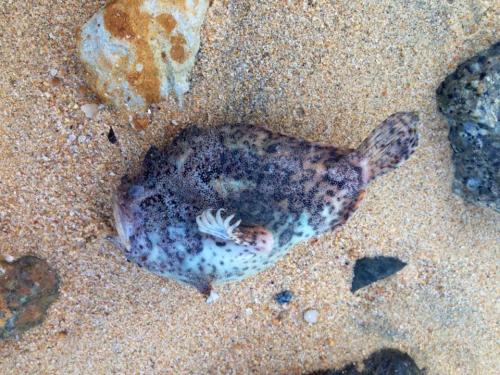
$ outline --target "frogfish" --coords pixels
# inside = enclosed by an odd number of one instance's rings
[[[117,234],[113,241],[123,252],[127,259],[159,275],[194,287],[207,295],[216,284],[244,279],[273,265],[298,243],[334,230],[345,222],[359,206],[368,184],[376,178],[396,168],[411,156],[418,144],[417,126],[419,119],[416,113],[403,112],[392,115],[375,128],[357,149],[340,148],[273,132],[263,127],[243,124],[224,125],[207,129],[193,125],[183,129],[164,150],[152,146],[147,153],[139,172],[123,177],[113,196],[113,210]]]

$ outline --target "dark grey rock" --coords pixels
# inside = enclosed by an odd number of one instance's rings
[[[293,298],[293,294],[291,291],[287,290],[285,290],[275,295],[274,300],[279,304],[285,304],[291,302],[291,301]]]
[[[439,109],[447,118],[449,125],[449,138],[453,151],[453,160],[455,171],[455,179],[453,183],[453,191],[460,196],[467,202],[492,208],[500,213],[500,57],[500,42],[497,43],[461,64],[456,71],[447,77],[437,90],[437,98]]]
[[[388,277],[404,268],[407,264],[397,258],[391,257],[380,256],[372,258],[364,258],[357,260],[354,269],[354,275],[351,288],[351,291],[354,292],[377,281]]]
[[[425,375],[425,371],[420,369],[409,355],[398,350],[386,348],[373,353],[367,359],[363,361],[364,367],[363,371],[358,370],[355,364],[350,364],[339,370],[332,369],[326,370],[322,370],[311,373],[308,375]]]

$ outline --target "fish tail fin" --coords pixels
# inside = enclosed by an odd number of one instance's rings
[[[384,121],[375,129],[371,133],[363,142],[353,154],[354,157],[363,169],[363,182],[366,184],[376,178],[396,168],[409,158],[416,148],[418,144],[418,139],[417,126],[419,118],[416,112],[400,112],[392,115]]]

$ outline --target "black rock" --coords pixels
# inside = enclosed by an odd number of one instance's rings
[[[354,269],[354,275],[351,290],[354,294],[354,292],[377,281],[388,277],[404,268],[407,264],[397,258],[391,257],[380,256],[372,258],[364,258],[357,260]]]
[[[110,127],[110,129],[108,133],[108,141],[112,144],[116,144],[118,140],[117,139],[116,135],[112,127]]]
[[[418,368],[418,367],[412,358],[407,354],[395,349],[383,349],[374,353],[364,361],[365,370],[361,373],[364,375],[423,375],[424,371]]]
[[[286,290],[275,295],[274,300],[279,304],[285,304],[291,302],[291,301],[293,298],[293,294],[291,291],[287,290]]]
[[[339,370],[335,369],[319,370],[312,373],[307,374],[309,375],[362,375],[362,373],[358,371],[357,367],[353,364],[350,364]]]
[[[398,350],[386,348],[373,353],[363,362],[365,368],[360,372],[354,364],[350,364],[340,370],[322,370],[311,373],[308,375],[425,375],[425,371],[420,369],[409,355]]]
[[[455,172],[455,179],[453,185],[453,191],[468,202],[492,208],[500,212],[500,71],[500,42],[497,43],[461,64],[456,71],[447,77],[437,90],[437,100],[440,111],[446,116],[449,126],[449,138],[453,151],[453,160]]]

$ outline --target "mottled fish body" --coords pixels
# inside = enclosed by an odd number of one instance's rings
[[[208,292],[213,284],[246,278],[272,265],[297,243],[333,230],[345,222],[358,206],[370,181],[398,166],[412,154],[418,142],[416,127],[419,118],[413,113],[397,113],[388,118],[355,150],[342,149],[271,132],[262,127],[246,125],[226,125],[211,129],[203,129],[193,126],[186,128],[163,150],[151,148],[145,158],[141,172],[134,178],[124,177],[114,196],[114,213],[118,236],[117,241],[128,259],[159,275],[192,285],[204,292]]]

